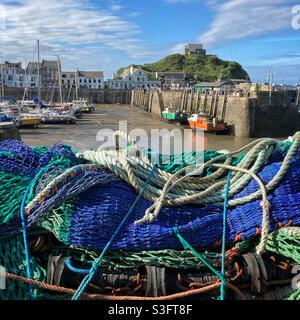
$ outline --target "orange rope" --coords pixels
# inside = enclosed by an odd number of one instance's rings
[[[220,288],[221,283],[217,281],[217,283],[201,288],[179,293],[174,294],[166,296],[156,297],[151,297],[129,296],[114,296],[99,294],[85,294],[82,296],[89,299],[110,300],[131,300],[152,301],[159,300],[161,301],[179,299],[200,294]],[[9,279],[20,282],[33,285],[37,287],[56,292],[68,294],[72,294],[76,292],[76,290],[59,286],[47,284],[46,283],[31,279],[29,279],[9,273],[5,272],[0,272],[0,274],[5,276]],[[244,299],[243,294],[235,287],[228,283],[228,287],[234,290],[239,292],[239,296]]]

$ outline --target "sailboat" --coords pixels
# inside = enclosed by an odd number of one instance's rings
[[[39,114],[41,118],[41,122],[44,124],[58,124],[62,123],[71,124],[76,123],[76,118],[72,109],[69,108],[71,107],[63,102],[61,82],[61,65],[59,57],[57,57],[58,74],[59,90],[60,102],[56,103],[50,102],[49,104],[41,102],[41,93],[40,78],[39,76],[38,97],[38,106]],[[38,53],[39,51],[39,41],[38,43]],[[55,88],[52,89],[55,90]],[[39,58],[39,53],[38,56]],[[40,63],[39,66],[40,68]],[[39,74],[40,76],[40,71]]]
[[[75,73],[75,91],[76,89],[75,96],[75,100],[72,101],[72,105],[75,111],[76,110],[78,113],[80,109],[80,113],[91,113],[95,109],[92,103],[89,103],[87,99],[79,98],[78,97],[78,69]]]

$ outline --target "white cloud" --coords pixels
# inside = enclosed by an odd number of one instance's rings
[[[207,30],[193,41],[203,43],[206,48],[210,49],[226,42],[253,38],[276,31],[291,28],[291,21],[292,17],[291,10],[296,0],[226,0],[206,0],[205,3],[213,11],[213,19]],[[184,44],[178,44],[169,51],[176,52],[183,47]],[[190,0],[164,0],[173,3],[186,2]]]
[[[110,7],[111,10],[114,11],[119,11],[124,8],[123,7],[123,6],[118,4],[112,4]]]
[[[172,48],[171,49],[168,53],[171,54],[183,53],[184,52],[185,44],[181,43],[180,43],[176,45]]]
[[[25,59],[30,60],[33,58],[34,46],[34,41],[40,38],[43,50],[44,58],[59,55],[63,58],[61,62],[68,64],[67,58],[74,60],[73,65],[77,59],[79,65],[91,65],[92,61],[97,62],[103,60],[108,56],[112,56],[118,52],[123,52],[123,55],[133,58],[139,57],[140,58],[148,56],[151,53],[143,45],[139,37],[141,32],[138,26],[134,23],[121,17],[116,13],[123,8],[115,3],[108,9],[102,9],[101,3],[87,0],[17,0],[19,1],[2,2],[5,8],[6,16],[6,28],[0,31],[0,56],[4,55],[6,59],[11,59],[20,60]]]
[[[213,47],[224,42],[244,39],[258,36],[287,28],[289,28],[291,24],[291,1],[285,0],[229,0],[225,1],[215,0],[211,0],[206,3],[215,11],[215,15],[211,24],[206,32],[199,36],[198,41],[203,42],[207,48]]]

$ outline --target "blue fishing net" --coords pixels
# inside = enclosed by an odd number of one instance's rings
[[[38,203],[31,209],[27,224],[30,230],[43,227],[66,244],[84,248],[97,249],[103,249],[137,196],[136,192],[127,184],[118,179],[114,174],[105,169],[95,170],[89,170],[79,169],[58,187],[58,191],[49,194],[42,203]],[[221,240],[223,212],[222,207],[214,205],[201,206],[189,205],[174,207],[163,207],[157,219],[150,224],[137,225],[133,222],[142,218],[151,203],[145,199],[141,198],[112,245],[111,249],[148,250],[182,248],[173,231],[173,227],[178,227],[180,233],[189,243],[195,246],[210,246]],[[59,158],[64,159],[67,169],[79,163],[69,147],[57,145],[48,149],[42,154],[37,153],[21,143],[9,142],[0,146],[0,150],[4,150],[7,154],[3,153],[0,163],[4,161],[0,170],[6,170],[32,176],[42,167],[50,164],[52,177],[62,172],[62,167],[56,172],[53,158]],[[276,188],[268,194],[268,199],[271,203],[270,216],[272,230],[278,223],[300,223],[300,159],[300,149],[290,163],[289,168],[284,177]],[[262,211],[260,205],[260,199],[249,203],[228,209],[226,241],[233,242],[237,236],[241,239],[246,239],[254,235],[261,226],[262,218]],[[272,156],[258,174],[265,184],[270,181],[278,171],[285,154],[284,150],[276,150]],[[0,238],[20,233],[22,229],[18,213],[8,224],[0,224]],[[256,181],[252,181],[234,198],[248,195],[258,190]],[[37,187],[46,182],[41,178]],[[17,153],[15,164],[12,155]],[[46,173],[44,179],[48,178]]]

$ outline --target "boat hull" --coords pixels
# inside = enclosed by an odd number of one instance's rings
[[[42,119],[42,123],[45,124],[75,124],[76,122],[76,120],[74,119],[69,119],[71,120],[65,119]]]
[[[81,112],[84,113],[92,113],[93,109],[92,111],[92,108],[84,107],[82,109],[81,107]]]
[[[16,122],[16,126],[20,128],[33,127],[37,127],[41,124],[41,120],[37,119],[20,119],[22,120],[17,120]]]
[[[182,123],[187,123],[188,117],[188,115],[184,113],[169,113],[163,112],[162,115],[162,117],[164,120],[178,122],[184,124]]]
[[[206,132],[223,132],[227,129],[225,124],[223,123],[217,123],[216,125],[212,125],[201,121],[196,121],[188,120],[188,122],[191,128],[196,129],[200,129],[205,131]]]

